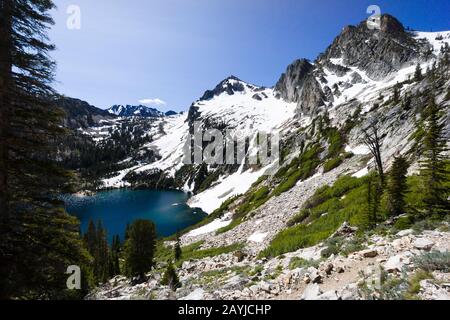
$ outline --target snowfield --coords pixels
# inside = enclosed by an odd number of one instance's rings
[[[217,230],[227,226],[232,222],[230,214],[226,214],[223,218],[217,219],[210,223],[194,230],[193,230],[186,235],[186,237],[194,237],[205,234],[211,233]]]

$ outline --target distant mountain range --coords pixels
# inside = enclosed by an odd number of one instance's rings
[[[163,112],[156,109],[141,105],[137,106],[127,105],[126,106],[120,105],[115,105],[106,110],[101,109],[91,105],[87,102],[83,101],[79,99],[62,96],[60,96],[56,102],[66,113],[65,121],[65,126],[72,129],[84,129],[98,125],[101,120],[110,120],[119,117],[131,117],[154,118],[162,118],[177,115],[177,112],[173,111]]]
[[[163,117],[167,116],[176,115],[177,113],[173,111],[169,111],[164,113],[154,108],[149,107],[141,105],[134,106],[132,105],[115,105],[110,108],[106,110],[111,114],[122,117],[130,117],[134,116],[143,117],[153,117],[151,118],[159,117]]]

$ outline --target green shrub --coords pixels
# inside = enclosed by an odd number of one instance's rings
[[[332,158],[330,157],[335,157],[341,153],[343,149],[345,141],[344,137],[341,134],[336,128],[332,128],[328,129],[328,140],[329,144],[328,151],[328,156],[326,157]]]
[[[298,257],[292,257],[289,263],[289,269],[291,270],[299,268],[304,268],[313,267],[318,268],[320,263],[320,261],[318,260],[308,260]]]
[[[353,252],[360,251],[364,249],[363,243],[364,239],[360,237],[356,237],[349,239],[342,237],[334,237],[328,240],[323,244],[327,247],[321,252],[322,257],[327,258],[331,256],[332,254],[336,255],[341,254],[347,256]]]
[[[417,295],[420,291],[421,288],[420,283],[423,280],[429,279],[433,279],[433,275],[429,272],[422,270],[419,269],[412,275],[408,281],[409,286],[406,293],[405,294],[405,299],[410,300],[416,300],[418,299]]]
[[[325,243],[326,249],[322,250],[321,255],[323,258],[327,258],[331,256],[332,255],[338,255],[341,251],[344,239],[341,237],[333,237],[335,238],[328,239]]]
[[[343,160],[341,157],[337,157],[326,161],[323,167],[324,167],[324,171],[325,173],[330,171],[336,168],[342,164]]]
[[[431,251],[423,254],[414,258],[413,261],[415,266],[423,270],[428,272],[432,272],[436,270],[439,270],[446,273],[450,271],[450,252]]]
[[[259,189],[248,195],[244,201],[244,203],[239,207],[237,211],[238,215],[244,215],[253,210],[259,207],[263,204],[269,199],[268,196],[270,192],[270,189],[266,186],[264,186]]]
[[[199,241],[183,247],[182,248],[182,254],[180,259],[176,263],[177,267],[181,265],[184,261],[201,259],[207,257],[213,257],[222,254],[237,251],[243,248],[243,244],[239,243],[233,244],[229,246],[211,248],[205,249],[201,249],[201,247],[204,243],[204,241]],[[163,262],[172,261],[174,258],[174,250],[170,247],[164,245],[163,241],[159,241],[156,248],[156,254],[155,259],[159,262]]]
[[[397,230],[402,230],[409,229],[413,224],[414,223],[414,219],[410,216],[406,216],[398,218],[394,224],[394,228]]]
[[[304,222],[305,219],[309,216],[311,212],[310,209],[303,209],[300,213],[296,215],[289,220],[288,219],[287,226],[290,227],[296,225],[296,224]]]

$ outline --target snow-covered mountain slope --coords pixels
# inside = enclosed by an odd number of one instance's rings
[[[189,133],[189,129],[187,121],[187,113],[184,113],[169,117],[159,122],[159,131],[154,137],[154,141],[146,146],[157,150],[161,158],[161,159],[153,163],[142,166],[135,171],[140,172],[157,169],[167,171],[172,177],[177,170],[181,168],[183,159],[183,148]]]
[[[329,47],[313,62],[303,59],[295,60],[272,88],[258,87],[233,77],[227,78],[192,104],[188,112],[174,117],[157,119],[148,130],[153,139],[141,146],[156,152],[160,156],[152,161],[144,159],[109,176],[104,185],[115,187],[125,186],[139,187],[151,179],[192,193],[189,204],[212,214],[198,225],[183,231],[180,240],[186,250],[195,243],[195,250],[224,251],[218,256],[183,262],[178,271],[183,287],[174,294],[178,298],[194,297],[201,290],[200,297],[216,299],[257,299],[298,298],[307,294],[312,285],[320,295],[319,281],[323,280],[322,289],[332,290],[322,298],[348,298],[349,285],[355,291],[371,265],[368,278],[372,283],[373,265],[392,268],[392,261],[402,264],[391,275],[400,275],[404,263],[412,261],[410,254],[422,254],[414,244],[415,238],[393,241],[391,230],[394,221],[383,222],[380,231],[387,239],[371,232],[365,235],[368,249],[355,254],[341,254],[344,247],[329,240],[348,239],[357,240],[354,227],[365,227],[367,194],[370,178],[365,176],[377,167],[369,148],[364,143],[364,133],[375,128],[379,135],[382,163],[387,174],[394,156],[402,154],[411,165],[409,172],[415,172],[420,159],[420,137],[426,124],[426,107],[433,98],[443,116],[444,135],[450,143],[450,32],[412,32],[405,30],[398,20],[388,15],[382,15],[380,29],[368,29],[366,22],[344,28]],[[280,168],[274,175],[264,176],[270,166],[254,165],[229,165],[183,164],[184,149],[197,121],[202,129],[233,130],[242,137],[260,131],[269,131],[281,133]],[[161,267],[150,272],[150,280],[141,286],[126,285],[128,289],[118,286],[117,293],[107,285],[98,298],[120,297],[130,298],[130,292],[141,290],[154,293],[157,299],[166,299],[165,289],[159,282]],[[448,250],[448,234],[425,230],[418,238],[433,238],[436,248]],[[321,255],[322,250],[331,248],[337,250],[327,259]],[[406,230],[408,234],[398,233],[399,238],[410,237],[414,230]],[[225,282],[214,280],[222,275],[229,276]],[[307,260],[315,260],[320,268],[312,267]],[[173,242],[166,241],[167,249],[172,251]],[[348,243],[358,251],[359,242]],[[354,292],[349,295],[358,300],[361,296]],[[277,247],[276,251],[267,255],[266,251]]]
[[[306,133],[296,136],[299,131],[304,132],[314,127],[314,121],[318,115],[326,114],[335,128],[341,128],[358,111],[359,125],[350,132],[347,141],[349,150],[361,148],[361,129],[377,117],[387,138],[383,146],[386,160],[397,152],[407,152],[411,145],[410,137],[415,129],[416,116],[391,103],[394,87],[401,84],[398,90],[399,98],[408,100],[419,90],[426,90],[427,85],[407,80],[413,78],[417,64],[424,71],[430,68],[442,58],[442,53],[450,42],[450,32],[407,32],[398,20],[386,14],[381,20],[381,30],[369,30],[365,22],[344,28],[342,32],[316,61],[298,60],[291,64],[273,88],[260,87],[231,76],[219,83],[214,89],[206,91],[201,98],[191,105],[188,112],[179,115],[165,116],[157,110],[140,106],[115,106],[108,111],[117,115],[134,115],[142,112],[154,115],[151,124],[146,125],[146,133],[152,140],[140,146],[142,150],[151,150],[159,155],[157,159],[130,162],[129,166],[103,179],[104,187],[138,186],[149,179],[163,180],[171,186],[195,193],[189,203],[209,213],[215,210],[225,201],[233,196],[245,193],[266,171],[268,167],[250,166],[245,164],[232,166],[207,166],[207,176],[199,177],[200,169],[198,164],[190,165],[183,163],[186,143],[189,139],[195,122],[200,123],[201,129],[233,130],[236,135],[250,137],[261,131],[280,133],[282,140],[300,140],[310,139]],[[104,140],[112,130],[110,125],[106,124],[90,131],[98,131],[98,135],[93,139]],[[423,102],[421,98],[411,102],[414,107]],[[200,186],[207,179],[209,184]],[[438,102],[443,103],[443,97]]]
[[[174,115],[177,113],[170,111],[165,113],[153,108],[141,105],[136,106],[130,105],[115,105],[110,108],[106,110],[111,114],[122,117],[148,117],[155,118]]]
[[[162,159],[155,162],[143,165],[132,170],[137,173],[155,170],[162,170],[172,177],[183,165],[184,147],[188,138],[190,124],[196,121],[211,128],[219,125],[235,131],[240,136],[253,137],[256,132],[273,132],[288,127],[288,123],[294,119],[296,104],[287,102],[277,96],[273,89],[260,87],[249,84],[234,77],[229,77],[223,81],[212,91],[207,91],[202,98],[192,104],[190,112],[162,119],[158,124],[160,132],[153,136],[154,141],[145,146],[156,150]],[[266,168],[255,170],[242,166],[236,172],[231,174],[225,173],[218,178],[218,183],[213,187],[195,196],[191,201],[192,206],[199,207],[207,212],[211,212],[231,196],[243,193],[263,174]],[[127,169],[104,181],[108,187],[123,186],[122,178],[131,170]],[[192,182],[187,181],[183,189],[190,192],[194,187]]]
[[[231,76],[220,83],[214,91],[209,91],[198,101],[191,106],[189,122],[198,121],[210,124],[210,128],[216,125],[222,125],[229,129],[238,131],[240,135],[249,136],[258,131],[265,131],[269,132],[280,127],[295,116],[295,104],[287,102],[277,96],[276,92],[271,88],[259,87],[245,82],[235,77]]]

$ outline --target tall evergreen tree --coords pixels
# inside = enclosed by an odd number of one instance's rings
[[[119,258],[121,247],[120,239],[119,235],[117,235],[113,237],[113,239],[110,252],[110,277],[113,277],[119,274],[120,274],[120,267]]]
[[[398,104],[400,101],[400,86],[398,83],[394,86],[393,91],[393,95],[392,100],[394,104]]]
[[[97,238],[97,230],[93,220],[89,220],[88,228],[83,238],[85,243],[86,247],[92,256],[94,257],[96,256],[97,246],[98,241]]]
[[[129,234],[129,238],[126,242],[124,247],[125,269],[126,276],[144,276],[146,272],[150,271],[153,265],[153,259],[155,251],[156,239],[156,229],[154,223],[148,220],[137,220],[132,224],[130,225]]]
[[[444,123],[441,123],[441,117],[439,109],[435,101],[434,97],[431,97],[427,107],[425,110],[426,114],[425,134],[422,141],[423,147],[423,160],[421,163],[420,173],[423,179],[424,187],[423,209],[427,214],[439,216],[450,212],[450,204],[448,198],[450,194],[447,186],[449,174],[446,167],[448,163],[448,159],[444,152],[447,150],[447,142],[443,135]]]
[[[130,225],[128,222],[125,229],[124,239],[125,243],[129,238],[130,232]]]
[[[418,82],[419,81],[423,80],[422,69],[419,63],[416,66],[415,72],[414,75],[414,81]]]
[[[367,181],[367,200],[366,223],[366,228],[371,229],[377,225],[378,219],[378,215],[381,199],[382,188],[381,187],[381,182],[378,176],[370,176]]]
[[[95,269],[94,269],[96,277],[99,282],[106,282],[109,278],[109,251],[106,231],[103,227],[101,221],[98,221],[97,228],[97,253],[95,257]]]
[[[170,290],[176,291],[181,285],[178,276],[174,267],[171,261],[169,261],[166,269],[161,281],[161,284],[164,285],[169,286]]]
[[[0,0],[0,238],[0,298],[61,298],[67,296],[66,283],[66,269],[71,265],[83,266],[89,262],[90,258],[78,234],[79,224],[76,218],[69,216],[55,196],[70,189],[70,174],[63,170],[56,161],[56,141],[65,133],[62,127],[62,111],[53,104],[54,92],[50,86],[53,80],[54,62],[47,56],[54,46],[48,43],[47,30],[53,21],[48,12],[55,7],[51,0]]]
[[[391,215],[396,216],[404,213],[406,204],[405,201],[405,195],[407,191],[407,179],[406,174],[409,166],[407,160],[402,156],[394,157],[394,161],[389,175],[389,181],[387,186],[388,200],[388,210]]]

